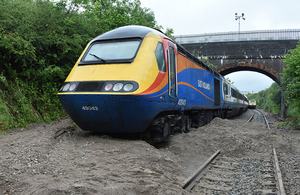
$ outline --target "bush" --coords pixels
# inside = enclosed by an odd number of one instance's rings
[[[263,109],[263,110],[275,113],[275,114],[279,114],[281,110],[281,90],[280,86],[276,83],[273,83],[268,89],[260,91],[260,92],[253,94],[247,94],[248,99],[255,99],[257,104],[257,108]]]
[[[300,41],[295,49],[289,51],[289,54],[285,55],[284,58],[283,62],[286,63],[286,68],[284,68],[284,72],[282,75],[282,87],[284,92],[284,96],[286,100],[286,102],[289,108],[287,114],[288,116],[293,118],[295,125],[300,126],[300,113],[299,115],[300,107]]]
[[[26,0],[20,1],[0,0],[0,93],[0,130],[24,126],[30,123],[45,121],[48,122],[55,120],[67,114],[62,108],[56,94],[59,88],[82,52],[88,42],[93,38],[107,31],[123,25],[142,25],[152,27],[157,27],[153,12],[149,9],[140,7],[141,4],[139,0],[104,0],[100,1],[88,0],[83,1],[73,0],[63,0],[50,2],[50,0]]]

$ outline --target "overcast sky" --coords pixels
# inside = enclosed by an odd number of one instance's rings
[[[222,32],[238,31],[238,20],[235,20],[235,13],[238,13],[239,17],[243,12],[246,19],[240,21],[240,31],[257,30],[290,29],[300,29],[300,0],[141,0],[141,6],[149,8],[154,12],[157,23],[165,28],[174,28],[174,35],[183,35]],[[246,71],[237,72],[227,75],[237,88],[242,91],[248,91],[256,93],[269,87],[274,82],[270,78],[259,73]]]

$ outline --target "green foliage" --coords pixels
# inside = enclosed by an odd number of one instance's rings
[[[210,62],[207,56],[203,56],[201,49],[205,46],[203,45],[201,46],[200,47],[198,51],[197,50],[193,50],[192,54],[197,57],[203,62],[210,67],[214,69],[218,68],[217,67],[217,66],[211,63]],[[205,44],[207,44],[206,42]]]
[[[172,28],[167,28],[165,34],[169,37],[174,40],[176,39],[173,34],[174,34],[174,29]]]
[[[0,98],[0,130],[4,130],[9,128],[25,126],[30,123],[45,121],[46,122],[57,119],[65,115],[65,111],[62,109],[60,109],[60,104],[56,96],[57,88],[49,85],[54,85],[50,82],[48,86],[41,86],[45,89],[39,89],[39,86],[35,86],[21,80],[17,78],[13,81],[7,81],[2,75],[1,79]]]
[[[295,49],[289,51],[290,53],[284,56],[284,58],[283,62],[286,63],[286,68],[284,68],[284,72],[282,75],[282,87],[284,92],[284,96],[287,104],[289,107],[287,114],[292,117],[293,117],[293,121],[297,124],[296,125],[300,126],[300,74],[300,41]]]
[[[121,26],[132,25],[139,25],[146,26],[154,28],[158,26],[157,25],[153,11],[147,8],[142,8],[140,0],[105,0],[97,1],[93,0],[90,2],[86,2],[82,4],[85,9],[82,13],[88,19],[89,25],[96,28],[91,29],[94,34],[98,35]]]
[[[233,85],[234,83],[235,82],[231,81],[229,77],[225,77],[226,81]]]
[[[284,95],[289,104],[296,101],[299,102],[300,94],[300,40],[297,46],[296,49],[290,50],[290,54],[285,55],[284,58],[283,62],[286,63],[286,68],[284,68],[284,72],[282,75],[282,86],[285,92]],[[300,107],[300,102],[299,105]]]
[[[74,28],[81,27],[79,23],[71,26],[67,24],[68,17],[67,13],[59,11],[51,2],[38,0],[34,2],[28,0],[26,1],[16,1],[2,0],[0,3],[1,10],[0,19],[2,27],[0,31],[1,35],[0,44],[0,51],[2,55],[0,57],[0,63],[2,61],[7,74],[10,70],[15,70],[18,74],[27,70],[26,74],[20,75],[30,80],[36,75],[33,72],[44,69],[50,65],[54,65],[63,64],[63,66],[72,66],[76,59],[75,55],[82,50],[85,45],[86,44],[81,42],[83,37],[75,34],[72,29]]]
[[[72,28],[82,25],[79,23],[74,26],[67,25],[68,14],[61,11],[51,2],[38,0],[34,1],[27,0],[23,1],[17,1],[1,0],[0,5],[0,65],[1,78],[0,85],[1,95],[0,118],[2,125],[1,129],[24,126],[30,123],[44,121],[48,122],[66,114],[61,111],[56,111],[60,104],[56,96],[57,90],[78,57],[86,43],[82,41],[86,35],[73,34]]]
[[[276,114],[280,113],[281,109],[281,89],[279,85],[275,83],[273,83],[268,89],[260,91],[260,92],[253,94],[247,94],[247,96],[249,100],[252,99],[256,100],[257,108],[263,109],[263,110],[272,112]]]
[[[66,115],[61,106],[56,94],[59,88],[82,52],[88,42],[93,38],[105,32],[124,25],[140,25],[152,27],[163,28],[156,24],[154,13],[149,9],[141,7],[140,0],[62,0],[58,1],[42,0],[24,0],[20,1],[0,0],[0,117],[0,130],[16,127],[25,126],[30,123],[44,121],[49,122]]]
[[[287,115],[290,119],[289,124],[290,125],[299,127],[300,125],[300,109],[298,105],[299,104],[294,102],[289,104],[289,107],[287,111]]]

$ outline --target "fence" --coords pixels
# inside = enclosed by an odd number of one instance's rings
[[[300,29],[283,29],[281,30],[267,30],[249,31],[233,32],[211,33],[200,34],[190,35],[181,35],[175,36],[176,40],[177,43],[181,44],[198,43],[219,42],[226,42],[241,41],[272,40],[300,40]]]

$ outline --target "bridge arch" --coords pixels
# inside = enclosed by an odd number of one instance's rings
[[[216,71],[220,73],[223,77],[224,76],[231,73],[239,71],[252,71],[261,73],[267,76],[277,83],[279,86],[280,84],[280,73],[273,69],[263,64],[258,63],[246,62],[237,62],[233,63],[227,64],[217,68]]]

